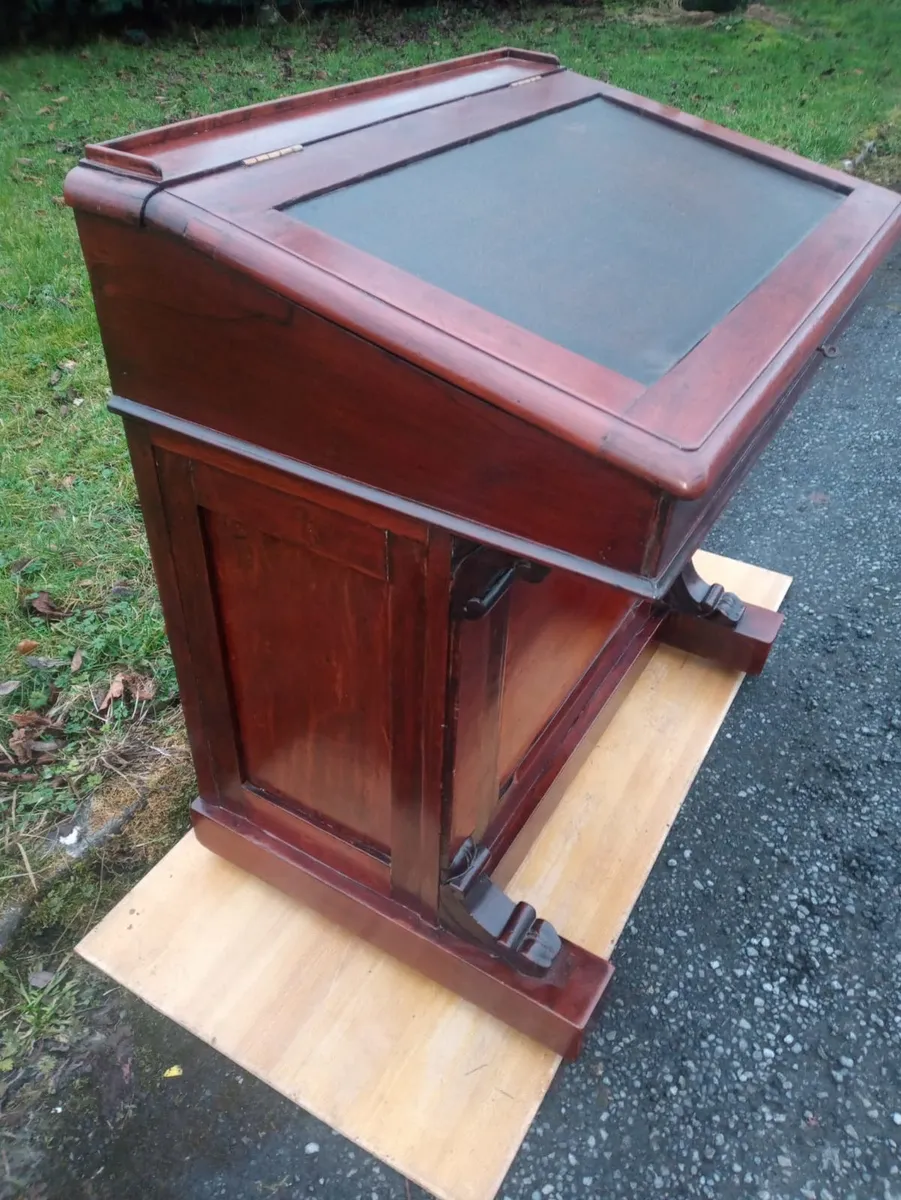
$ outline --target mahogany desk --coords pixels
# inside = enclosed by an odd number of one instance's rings
[[[602,722],[608,720],[656,638],[749,672],[760,671],[782,619],[698,578],[690,557],[786,414],[872,271],[901,231],[901,197],[564,69],[549,55],[502,50],[90,145],[66,183],[87,262],[115,396],[125,424],[185,709],[200,792],[192,810],[199,839],[556,1050],[573,1056],[611,973],[610,963],[559,937],[531,906],[502,890]]]

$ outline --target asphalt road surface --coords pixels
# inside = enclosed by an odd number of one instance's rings
[[[745,683],[705,763],[617,949],[612,997],[579,1062],[562,1069],[500,1192],[510,1200],[715,1197],[719,1200],[901,1200],[901,495],[901,254],[880,270],[856,319],[710,539],[708,547],[794,575],[784,629],[762,678]],[[125,999],[107,1019],[133,1047],[135,1068],[126,1096],[105,1095],[104,1073],[49,1119],[39,1172],[45,1200],[189,1200],[318,1197],[334,1200],[403,1200],[425,1194],[135,1000]],[[181,1080],[161,1080],[162,1069],[177,1061],[184,1069]]]

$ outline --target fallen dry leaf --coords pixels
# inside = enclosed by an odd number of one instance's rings
[[[32,728],[62,730],[62,725],[54,722],[44,716],[28,709],[28,711],[10,714],[8,720],[18,728]]]
[[[71,475],[67,475],[61,480],[63,488],[71,489],[74,485],[76,481],[75,476]]]
[[[68,660],[64,659],[40,656],[29,656],[24,656],[24,662],[33,669],[42,670],[50,670],[69,665]]]
[[[47,735],[49,731],[61,731],[62,726],[32,711],[11,714],[10,721],[16,727],[9,740],[9,748],[19,763],[29,763],[36,760],[39,765],[52,762],[62,746],[62,741]]]
[[[155,681],[151,678],[135,674],[126,675],[125,683],[133,698],[137,701],[149,701],[155,696],[156,688]]]
[[[54,980],[54,972],[44,970],[40,970],[31,973],[28,978],[28,982],[30,986],[38,989],[42,989],[48,986]]]
[[[67,359],[61,361],[58,365],[60,369],[69,372],[74,371],[77,365],[76,360]]]
[[[31,739],[29,738],[27,729],[23,728],[15,731],[10,738],[9,742],[9,746],[12,752],[18,761],[25,764],[31,760]]]
[[[7,718],[17,729],[48,720],[31,710],[27,711],[10,714]]]
[[[18,653],[23,656],[31,653],[38,648],[39,644],[37,641],[29,639],[23,639],[16,647]]]
[[[83,653],[81,649],[77,649],[73,656],[70,665],[70,669],[73,674],[79,672],[83,664]]]
[[[9,695],[17,689],[20,685],[20,680],[7,680],[9,681],[0,682],[0,698]]]
[[[41,756],[38,760],[40,762],[46,762],[51,761],[62,747],[62,743],[48,739],[46,740],[31,740],[31,747],[32,752]]]
[[[54,369],[49,378],[49,386],[56,386],[62,378],[62,371],[59,369]]]
[[[35,560],[31,556],[26,556],[16,560],[9,566],[8,571],[9,575],[15,575],[20,573]]]
[[[107,710],[113,701],[122,697],[125,687],[125,678],[123,674],[119,673],[113,678],[105,696],[99,706],[99,711],[103,712]]]
[[[123,673],[115,675],[106,694],[98,707],[100,712],[106,711],[114,700],[122,698],[126,691],[136,702],[149,701],[156,695],[156,682],[150,677],[146,677],[134,672]]]
[[[68,659],[47,659],[41,654],[25,654],[25,661],[34,671],[54,671],[59,667],[68,667]]]
[[[44,106],[38,110],[38,115],[48,115],[52,114],[54,110],[48,106]]]
[[[163,1072],[163,1078],[177,1078],[183,1076],[183,1068],[178,1065],[174,1065]]]
[[[65,619],[72,615],[72,610],[60,608],[50,597],[45,590],[26,600],[26,609],[51,621]]]

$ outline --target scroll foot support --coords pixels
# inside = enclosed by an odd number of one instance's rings
[[[610,962],[563,938],[549,970],[540,976],[525,974],[478,943],[442,927],[429,924],[402,903],[365,886],[250,823],[246,818],[198,798],[191,808],[195,836],[208,849],[253,874],[502,1021],[569,1060],[578,1056],[590,1020],[614,971]],[[515,936],[521,926],[517,920],[512,941],[526,945]],[[399,971],[397,988],[406,986]]]
[[[666,614],[656,636],[661,642],[708,659],[728,668],[754,675],[760,674],[784,619],[781,613],[743,602],[720,585],[706,583],[689,563],[663,602]]]
[[[550,974],[562,951],[562,942],[552,925],[538,917],[534,909],[524,902],[514,903],[487,875],[487,866],[490,856],[486,849],[467,839],[457,852],[447,871],[441,890],[440,918],[443,924],[478,943],[522,973],[539,978]]]

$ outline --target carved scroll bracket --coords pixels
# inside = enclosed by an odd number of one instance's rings
[[[479,943],[524,974],[535,976],[545,975],[552,968],[562,947],[561,939],[551,924],[537,917],[536,911],[524,902],[513,903],[492,881],[486,871],[489,855],[486,849],[468,838],[461,846],[450,865],[441,888],[441,920],[447,927]]]
[[[740,622],[745,612],[745,605],[735,594],[728,592],[719,584],[709,584],[700,577],[692,564],[688,564],[667,593],[664,602],[670,611],[696,617],[734,627]]]

